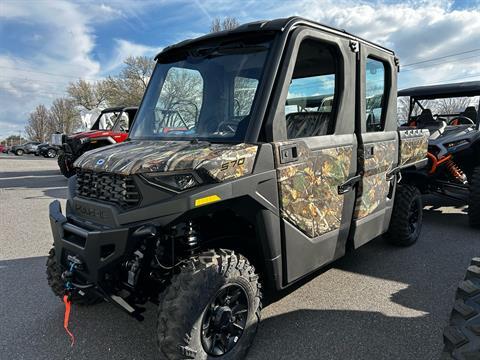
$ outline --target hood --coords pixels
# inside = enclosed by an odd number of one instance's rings
[[[258,146],[250,144],[211,144],[207,142],[192,143],[188,141],[152,141],[134,140],[89,151],[76,160],[74,166],[86,170],[101,172],[108,172],[126,175],[149,172],[159,172],[205,170],[218,181],[235,178],[248,174],[252,172]]]
[[[102,136],[107,136],[111,135],[112,132],[111,131],[103,130],[90,130],[82,132],[71,134],[73,135],[68,136],[68,138],[72,139],[76,139],[88,137],[90,138]]]

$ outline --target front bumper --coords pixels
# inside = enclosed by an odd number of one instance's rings
[[[103,281],[106,273],[117,265],[125,257],[129,235],[129,228],[122,228],[110,230],[94,231],[88,230],[69,222],[67,218],[62,214],[60,202],[56,200],[49,205],[49,214],[52,231],[57,262],[65,268],[69,266],[68,256],[74,256],[82,262],[82,266],[75,270],[76,275],[82,283],[93,284],[95,285]]]

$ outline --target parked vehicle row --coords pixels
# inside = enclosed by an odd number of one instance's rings
[[[17,156],[22,156],[26,154],[33,154],[36,156],[42,156],[48,158],[55,158],[57,155],[60,149],[58,146],[52,145],[48,143],[43,143],[32,141],[21,144],[10,146],[0,145],[0,153],[11,153]]]

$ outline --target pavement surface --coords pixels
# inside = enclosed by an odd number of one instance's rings
[[[280,300],[265,307],[258,335],[247,359],[417,359],[438,359],[442,348],[442,330],[447,323],[457,284],[463,277],[470,258],[480,255],[480,232],[468,227],[465,208],[450,201],[427,198],[422,235],[418,243],[408,248],[396,248],[388,245],[380,238],[349,254],[295,288]],[[48,218],[48,204],[55,198],[65,201],[67,181],[59,173],[55,160],[26,156],[22,158],[0,154],[0,359],[155,359],[155,305],[147,306],[146,321],[139,323],[106,303],[85,308],[73,307],[71,317],[71,329],[77,338],[72,348],[63,328],[63,305],[47,286],[45,271],[46,256],[52,244]]]

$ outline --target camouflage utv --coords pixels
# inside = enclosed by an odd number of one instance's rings
[[[55,294],[80,305],[106,300],[138,319],[143,318],[141,305],[151,300],[159,305],[157,329],[159,359],[243,359],[256,334],[264,291],[269,295],[291,286],[309,274],[344,255],[348,248],[357,248],[384,233],[392,244],[411,245],[419,238],[422,221],[422,201],[416,187],[400,179],[404,170],[426,165],[428,130],[396,131],[396,89],[398,64],[393,52],[344,32],[296,17],[247,24],[230,31],[215,33],[167,47],[156,58],[157,64],[127,142],[87,152],[74,163],[78,173],[70,179],[66,215],[62,214],[58,200],[49,205],[54,244],[47,262],[48,281]]]

